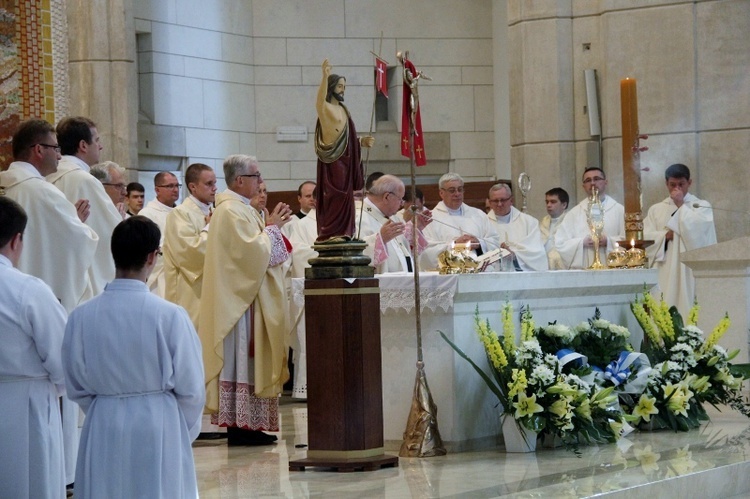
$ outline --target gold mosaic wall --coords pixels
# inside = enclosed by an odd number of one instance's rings
[[[0,0],[0,168],[5,168],[12,162],[11,138],[19,122],[30,117],[42,118],[53,124],[65,113],[67,96],[67,28],[65,22],[65,2],[58,0]]]

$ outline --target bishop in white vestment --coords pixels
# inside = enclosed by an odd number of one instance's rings
[[[440,253],[450,248],[452,243],[471,243],[474,254],[484,253],[500,248],[500,242],[498,233],[484,212],[463,203],[464,189],[463,179],[457,174],[453,173],[443,174],[439,182],[439,193],[441,200],[432,211],[432,221],[423,231],[424,235],[428,242],[428,246],[423,252],[420,259],[420,267],[424,270],[435,270],[438,266],[438,257]]]

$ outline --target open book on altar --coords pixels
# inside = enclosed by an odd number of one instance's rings
[[[484,272],[487,268],[490,265],[501,260],[501,259],[509,256],[512,254],[507,249],[501,248],[497,248],[497,249],[484,253],[480,256],[476,257],[476,260],[479,265],[479,272]]]

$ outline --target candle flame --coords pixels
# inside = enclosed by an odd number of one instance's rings
[[[631,248],[634,248],[635,244],[635,243],[634,239],[631,239]]]

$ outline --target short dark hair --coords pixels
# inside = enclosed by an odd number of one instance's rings
[[[601,167],[595,166],[588,166],[590,167],[586,167],[582,175],[582,179],[584,175],[590,171],[599,171],[602,175],[603,178],[606,179],[606,175],[604,171]]]
[[[302,195],[302,188],[306,185],[310,184],[314,186],[316,186],[316,182],[310,181],[306,181],[299,185],[297,192],[297,195],[300,196]]]
[[[385,173],[381,172],[377,171],[379,172],[374,172],[369,175],[366,180],[365,185],[365,191],[369,191],[372,187],[375,181],[379,179],[381,177],[385,175]]]
[[[48,133],[55,133],[55,129],[51,124],[44,120],[33,118],[21,123],[14,134],[12,140],[12,151],[14,159],[19,160],[23,160],[29,158],[29,149],[47,138]]]
[[[169,176],[177,178],[174,174],[168,171],[160,171],[155,175],[154,180],[154,186],[156,187],[160,185],[165,179],[168,175]]]
[[[61,154],[66,155],[75,155],[78,150],[80,141],[83,140],[88,144],[92,144],[93,136],[91,130],[97,126],[91,119],[81,116],[63,118],[58,124],[56,129],[57,137],[61,150]]]
[[[136,191],[138,192],[145,193],[145,187],[141,184],[137,182],[132,182],[128,184],[126,188],[127,193],[128,197],[132,191]]]
[[[6,196],[0,196],[0,248],[5,247],[12,239],[16,234],[23,233],[26,227],[28,220],[25,210],[16,202]]]
[[[137,215],[120,222],[114,229],[111,240],[111,250],[114,260],[116,269],[136,271],[142,269],[146,263],[148,255],[159,248],[161,234],[158,225],[146,217]]]
[[[549,190],[545,194],[545,196],[557,196],[560,202],[564,203],[569,206],[569,194],[562,187],[556,187]]]
[[[669,180],[671,178],[681,178],[686,180],[690,180],[690,170],[685,164],[671,164],[665,171],[665,180]]]
[[[184,182],[188,187],[188,191],[190,191],[189,184],[198,182],[201,174],[204,171],[214,171],[211,167],[205,164],[201,163],[192,163],[187,169],[185,173]]]
[[[404,202],[408,203],[412,201],[412,191],[410,187],[409,187],[405,189],[405,194],[403,198]],[[415,187],[416,198],[424,202],[424,195],[422,191],[418,188]]]
[[[346,77],[334,74],[329,74],[327,82],[327,90],[326,101],[329,101],[332,95],[339,80],[342,79],[346,82]]]

